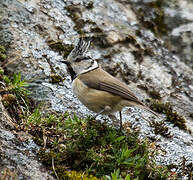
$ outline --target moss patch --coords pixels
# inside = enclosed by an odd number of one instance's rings
[[[166,115],[167,121],[168,121],[174,124],[174,126],[176,126],[183,130],[187,130],[187,128],[185,122],[186,122],[184,118],[185,117],[180,116],[178,113],[174,111],[172,106],[171,104],[167,102],[168,103],[163,103],[159,101],[153,101],[150,107],[152,107],[150,108],[156,112],[160,113],[164,113]]]
[[[92,9],[94,7],[94,3],[92,2],[87,2],[89,3],[85,4],[85,7],[88,9]]]
[[[98,46],[101,48],[105,48],[112,47],[112,43],[111,45],[107,40],[106,35],[101,28],[96,25],[95,27],[91,28],[91,32],[95,34],[96,35],[92,37],[92,41],[96,43],[94,44]]]
[[[64,58],[67,58],[68,54],[69,55],[73,48],[73,45],[70,45],[64,44],[60,41],[56,41],[52,40],[47,42],[49,47],[55,51],[59,51],[58,52],[63,54]]]
[[[150,123],[151,127],[153,127],[155,135],[156,134],[158,134],[164,136],[162,137],[171,138],[172,137],[171,133],[168,128],[164,123],[163,121],[159,122],[155,121],[151,121]]]
[[[53,74],[53,72],[50,76],[52,84],[53,83],[59,83],[64,81],[66,79],[61,76],[57,74]]]
[[[0,61],[4,61],[7,57],[6,55],[6,51],[5,47],[0,45]]]
[[[152,87],[148,87],[145,85],[141,84],[137,86],[139,88],[143,90],[147,93],[148,93],[151,98],[156,99],[161,99],[161,96],[159,92],[157,91]]]
[[[82,19],[81,18],[82,14],[81,7],[77,5],[70,5],[64,8],[68,11],[69,14],[69,17],[72,19],[75,24],[74,29],[75,31],[82,35],[84,35],[84,31],[82,29],[85,25],[85,21]]]
[[[149,94],[151,98],[156,99],[161,99],[161,96],[159,92],[155,90],[149,90],[148,93]]]

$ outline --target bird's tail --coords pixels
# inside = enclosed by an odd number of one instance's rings
[[[147,106],[144,106],[143,109],[144,109],[155,115],[156,117],[160,117],[160,115],[152,110]]]
[[[159,117],[161,116],[152,110],[150,108],[140,101],[141,102],[135,103],[135,106],[145,110],[151,113],[157,117]]]

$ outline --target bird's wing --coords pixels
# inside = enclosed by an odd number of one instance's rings
[[[144,105],[129,89],[127,85],[119,80],[112,76],[108,73],[100,68],[95,69],[84,74],[79,75],[79,77],[78,78],[86,85],[90,88],[93,88],[99,90],[106,91],[115,95],[121,96],[122,98],[127,100],[132,101],[141,105]]]

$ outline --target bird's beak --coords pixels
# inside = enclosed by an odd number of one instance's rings
[[[65,64],[68,65],[71,63],[68,61],[60,61],[60,62]]]

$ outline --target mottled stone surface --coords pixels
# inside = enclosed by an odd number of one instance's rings
[[[32,141],[30,136],[23,132],[16,132],[14,129],[15,124],[14,123],[7,113],[1,102],[0,103],[0,173],[0,179],[28,179],[35,180],[39,179],[46,180],[50,180],[54,179],[46,169],[38,160],[36,152],[38,151],[38,146]]]
[[[127,83],[134,93],[144,100],[149,98],[149,94],[142,87],[159,92],[162,102],[169,101],[177,112],[186,118],[186,123],[189,130],[193,131],[193,120],[189,117],[193,109],[193,91],[192,36],[192,2],[183,0],[166,4],[164,8],[165,20],[168,24],[169,33],[159,38],[152,32],[144,27],[135,11],[135,3],[129,4],[128,1],[102,0],[90,1],[94,3],[90,7],[87,0],[70,0],[66,1],[58,0],[44,0],[38,1],[32,0],[26,1],[22,0],[18,1],[5,0],[0,6],[3,24],[0,33],[7,34],[7,38],[0,39],[0,43],[6,42],[9,46],[8,61],[5,65],[10,72],[22,72],[22,76],[29,80],[33,100],[44,102],[44,111],[50,111],[63,112],[67,111],[72,112],[76,112],[80,116],[86,116],[92,113],[83,106],[72,93],[71,88],[71,81],[66,69],[65,65],[58,62],[63,59],[62,55],[49,47],[48,43],[50,40],[57,41],[61,41],[66,45],[71,45],[76,43],[81,32],[89,36],[95,36],[96,40],[88,52],[93,58],[98,59],[99,63],[110,73]],[[166,124],[172,134],[172,138],[167,138],[155,134],[152,128],[147,121],[152,118],[150,114],[138,109],[129,109],[125,108],[123,117],[125,121],[130,121],[133,127],[139,127],[141,130],[141,137],[146,138],[155,139],[155,145],[166,152],[157,155],[157,162],[163,164],[174,164],[179,165],[184,156],[191,163],[193,159],[193,137],[188,131],[184,131],[167,122]],[[58,84],[52,84],[50,75],[55,72],[59,75],[66,78],[65,81]],[[173,20],[180,15],[181,22],[172,24]],[[171,47],[166,46],[168,38]],[[13,158],[9,153],[9,159]],[[165,119],[164,114],[161,118]],[[177,5],[178,9],[174,9]],[[175,50],[176,54],[172,54]],[[99,117],[102,119],[107,117]],[[13,134],[11,138],[15,138]]]

